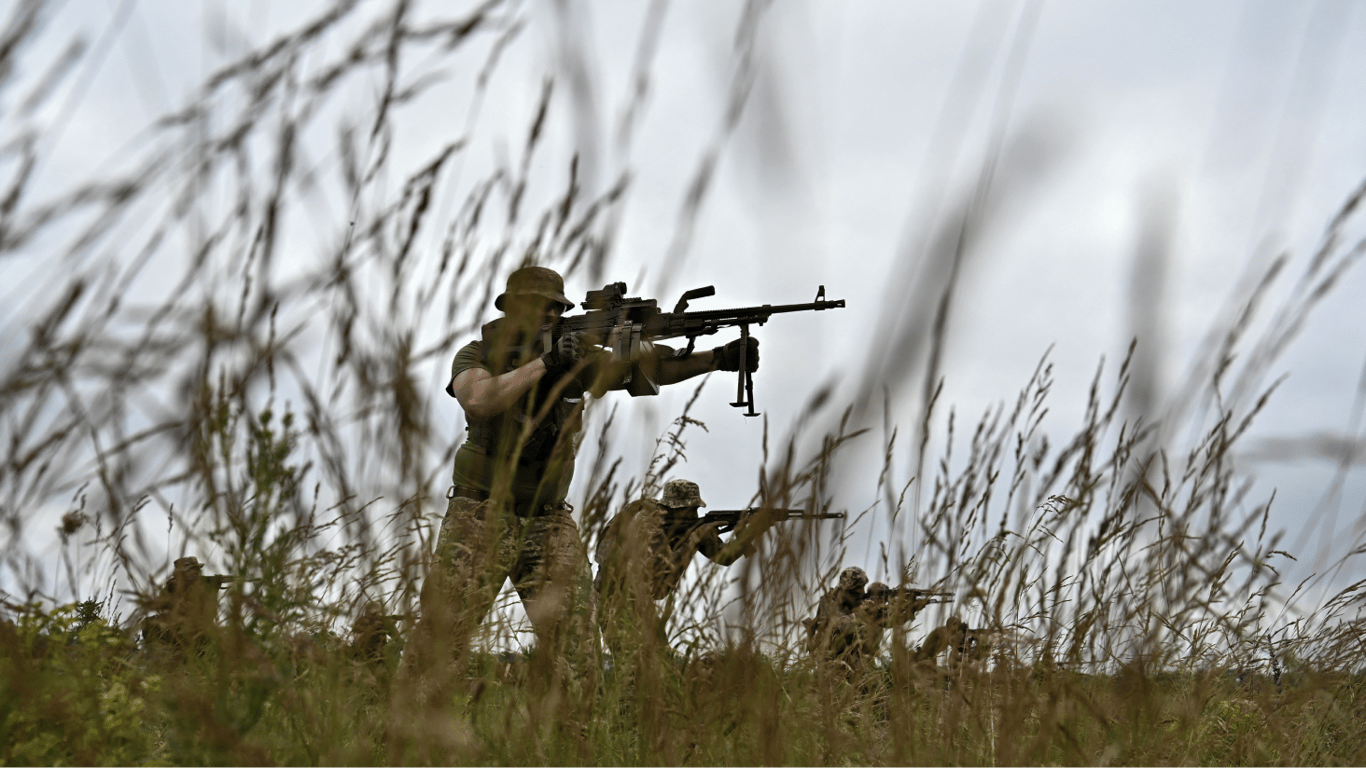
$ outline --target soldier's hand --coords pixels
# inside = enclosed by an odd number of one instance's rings
[[[728,371],[738,371],[740,366],[740,352],[745,340],[738,339],[724,346],[715,348],[713,352],[719,370]],[[748,347],[745,352],[746,367],[750,373],[757,370],[759,363],[759,343],[757,338],[750,336],[748,340]]]
[[[585,391],[600,396],[611,388],[614,383],[620,380],[625,365],[613,362],[611,353],[594,345],[588,345],[584,350],[583,356],[575,368],[574,379],[578,386]]]
[[[550,350],[544,353],[541,358],[547,369],[548,374],[558,376],[562,375],[577,364],[584,357],[586,345],[582,333],[578,332],[571,332],[561,336],[555,341]]]

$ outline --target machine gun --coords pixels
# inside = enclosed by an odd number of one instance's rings
[[[953,598],[951,593],[940,591],[918,589],[906,586],[893,588],[878,581],[868,586],[864,600],[877,616],[897,624],[912,621],[919,612],[930,605],[951,603]]]
[[[642,341],[685,337],[689,340],[684,355],[693,352],[697,337],[714,334],[724,327],[739,326],[741,339],[736,401],[730,404],[735,407],[749,407],[746,416],[755,416],[752,373],[748,370],[747,351],[750,325],[763,325],[774,314],[844,308],[845,300],[825,300],[825,287],[820,285],[814,302],[802,304],[770,305],[733,309],[686,311],[690,301],[716,294],[713,285],[686,291],[671,312],[661,312],[656,300],[626,296],[627,285],[623,282],[609,283],[602,290],[589,291],[582,306],[586,313],[563,318],[552,334],[556,336],[572,332],[584,333],[594,343],[610,346],[614,363],[632,363],[623,382],[631,396],[657,395],[660,387],[634,362],[640,359]]]
[[[781,522],[796,519],[810,520],[821,519],[845,519],[845,513],[808,513],[802,509],[780,509],[760,507],[753,507],[740,510],[716,510],[694,520],[688,520],[684,523],[690,528],[716,524],[718,533],[730,532],[743,522],[755,517],[773,522]]]

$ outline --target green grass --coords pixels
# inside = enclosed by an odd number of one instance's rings
[[[1123,360],[1101,363],[1083,400],[1056,402],[1053,366],[1045,359],[1017,394],[972,422],[953,409],[954,389],[937,372],[948,335],[932,311],[879,331],[889,358],[916,357],[916,381],[872,376],[850,402],[827,386],[753,457],[770,505],[848,512],[850,529],[879,532],[881,570],[952,593],[965,620],[1001,632],[988,659],[954,672],[913,665],[909,651],[934,627],[931,615],[891,635],[876,663],[849,678],[818,666],[803,651],[799,624],[845,564],[856,564],[846,527],[788,524],[772,532],[759,555],[688,581],[670,605],[669,652],[630,672],[599,663],[561,688],[544,684],[537,650],[512,663],[494,652],[508,643],[507,627],[489,625],[449,701],[419,712],[398,671],[451,465],[450,407],[429,380],[493,312],[492,301],[509,270],[529,258],[584,280],[601,278],[631,189],[624,181],[589,199],[578,185],[578,163],[543,163],[553,124],[576,116],[553,81],[532,94],[498,92],[499,53],[525,30],[522,5],[495,2],[462,16],[408,22],[393,7],[341,6],[214,73],[182,110],[154,124],[112,169],[36,197],[28,175],[47,162],[43,103],[62,101],[73,67],[57,67],[29,109],[0,115],[0,259],[61,265],[14,288],[23,305],[7,316],[0,379],[0,514],[7,537],[0,566],[13,589],[0,617],[0,763],[59,764],[829,764],[1365,764],[1360,584],[1320,600],[1279,575],[1291,553],[1270,523],[1273,498],[1254,498],[1232,459],[1278,383],[1279,361],[1314,309],[1357,261],[1360,189],[1333,214],[1317,252],[1277,261],[1235,295],[1181,389],[1163,404],[1134,395],[1142,338]],[[625,469],[613,438],[627,428],[613,407],[591,404],[576,502],[587,546],[623,502],[659,485],[700,441],[725,439],[689,414],[700,390],[663,436],[641,476]],[[201,652],[178,653],[139,642],[142,617],[180,554],[195,555],[245,579],[219,594],[219,616]],[[419,103],[457,103],[442,84],[468,75],[471,131],[414,163],[394,160],[405,138],[399,112]],[[532,103],[527,129],[501,142],[492,170],[464,159],[484,98]],[[975,195],[948,201],[935,238],[959,255],[1005,206],[981,205]],[[369,601],[404,619],[377,662],[358,660],[349,627]],[[883,464],[866,510],[835,507],[849,465],[870,458]],[[704,156],[674,237],[686,244],[705,198],[711,165]],[[886,390],[921,392],[917,418],[898,421],[880,397]],[[0,49],[0,77],[50,70],[27,60],[21,45]],[[959,288],[956,268],[920,296],[948,313]],[[54,550],[27,547],[34,532],[61,520]],[[761,15],[736,40],[745,62]],[[376,96],[356,113],[340,105],[357,92]],[[733,96],[748,93],[740,66]]]
[[[717,654],[705,664],[670,665],[657,691],[627,691],[609,673],[595,694],[550,711],[530,693],[536,687],[495,656],[481,655],[471,664],[471,688],[451,704],[445,731],[396,755],[387,737],[389,707],[405,693],[387,685],[387,668],[358,664],[334,637],[272,645],[225,630],[204,656],[180,662],[136,651],[100,618],[78,629],[66,608],[49,615],[34,610],[4,637],[5,764],[380,764],[427,753],[443,764],[1255,764],[1358,764],[1366,753],[1359,737],[1366,680],[1359,675],[1304,673],[1278,684],[1263,676],[1241,681],[1227,668],[1179,674],[1132,668],[1104,676],[1002,662],[949,676],[882,663],[857,682],[820,674],[805,659],[780,659],[738,647]],[[579,731],[556,728],[558,717],[588,723]]]
[[[328,582],[314,577],[328,559],[306,554],[312,539],[295,528],[260,534],[298,489],[293,419],[262,415],[251,429],[240,485],[254,489],[211,534],[253,579],[235,583],[220,596],[220,619],[198,652],[136,641],[137,622],[111,622],[95,600],[47,611],[39,604],[10,607],[18,622],[3,627],[0,727],[8,734],[0,760],[8,764],[677,764],[1358,764],[1366,754],[1358,734],[1366,682],[1356,659],[1343,659],[1358,624],[1332,614],[1271,639],[1263,635],[1257,584],[1227,586],[1247,548],[1232,545],[1223,527],[1195,529],[1193,514],[1169,514],[1161,492],[1140,476],[1130,478],[1163,517],[1147,536],[1134,524],[1119,522],[1109,544],[1096,532],[1084,551],[1048,551],[1045,541],[1079,541],[1090,509],[1070,496],[1048,495],[1022,532],[989,536],[978,551],[949,552],[956,565],[941,582],[965,602],[978,593],[981,619],[1006,628],[984,658],[959,665],[917,666],[908,651],[929,628],[923,621],[892,634],[889,652],[851,675],[819,665],[785,634],[760,634],[806,605],[799,593],[784,603],[772,600],[810,533],[781,528],[763,554],[749,561],[767,588],[739,601],[779,608],[779,616],[751,626],[749,642],[728,642],[694,624],[692,646],[681,645],[630,670],[598,664],[599,674],[570,681],[568,691],[544,684],[538,651],[513,656],[475,653],[450,699],[420,713],[398,673],[404,633],[400,632],[370,661],[360,657],[344,627],[347,603],[327,603]],[[961,473],[939,477],[937,503],[949,508],[991,487],[993,452],[977,449]],[[1113,454],[1059,478],[1066,487],[1112,483]],[[829,471],[830,455],[776,475],[798,489]],[[1113,500],[1103,520],[1120,520],[1145,497],[1131,491],[1093,496]],[[1001,419],[976,431],[979,447],[1015,419]],[[1088,430],[1099,430],[1114,409],[1097,400]],[[1214,461],[1200,487],[1231,481]],[[690,620],[680,611],[671,622],[673,637],[681,638]],[[1115,557],[1126,563],[1123,581],[1104,576]],[[689,589],[721,589],[715,570]],[[696,423],[682,417],[668,445],[681,446],[681,431]],[[242,419],[222,419],[220,431],[244,428]],[[1240,594],[1248,603],[1235,612],[1229,599]],[[1203,567],[1199,581],[1180,575]],[[928,528],[946,524],[926,515]]]

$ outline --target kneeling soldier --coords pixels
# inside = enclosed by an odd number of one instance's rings
[[[808,633],[808,648],[819,663],[836,665],[849,674],[860,671],[866,659],[876,657],[884,629],[912,622],[920,611],[928,605],[946,602],[947,593],[926,591],[907,587],[894,589],[880,582],[868,583],[867,575],[861,568],[851,567],[841,572],[837,586],[824,594],[818,604],[816,618],[803,621]]]
[[[202,653],[217,622],[218,600],[217,592],[228,581],[228,577],[204,575],[202,565],[194,556],[178,558],[174,563],[174,569],[160,595],[146,602],[145,607],[154,612],[144,620],[142,636],[145,644],[167,646],[177,655],[187,652]]]
[[[678,479],[667,482],[661,499],[644,498],[627,504],[609,523],[596,548],[594,560],[600,565],[595,582],[599,608],[599,625],[616,662],[646,645],[661,648],[665,645],[665,624],[654,603],[674,593],[696,553],[724,567],[755,551],[755,540],[769,527],[759,519],[740,527],[728,542],[723,542],[718,531],[719,523],[707,523],[699,515],[699,509],[706,506],[696,482]]]

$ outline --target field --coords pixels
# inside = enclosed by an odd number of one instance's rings
[[[977,624],[996,630],[976,654],[916,664],[910,652],[931,627],[922,622],[894,630],[887,653],[855,671],[817,663],[791,631],[806,604],[796,585],[803,552],[820,545],[816,531],[782,528],[747,565],[766,587],[722,601],[724,571],[710,570],[677,597],[671,647],[627,670],[601,656],[578,675],[562,675],[536,650],[476,652],[449,699],[420,708],[397,672],[409,615],[384,616],[367,626],[341,581],[353,566],[306,529],[260,535],[299,494],[292,418],[257,417],[239,483],[253,490],[209,536],[240,559],[219,600],[218,617],[194,644],[161,643],[138,637],[139,623],[105,615],[111,596],[58,607],[7,605],[14,620],[3,625],[5,762],[11,764],[920,764],[1356,764],[1366,755],[1356,733],[1363,714],[1359,619],[1350,618],[1354,589],[1298,622],[1276,624],[1267,595],[1277,582],[1270,558],[1289,556],[1259,539],[1260,516],[1237,522],[1254,546],[1234,546],[1219,504],[1234,495],[1220,459],[1237,432],[1221,421],[1183,479],[1116,474],[1138,433],[1116,442],[1108,455],[1097,449],[1119,400],[1092,402],[1093,423],[1055,457],[1014,455],[1000,448],[1040,414],[1045,392],[1030,389],[1019,399],[1019,409],[977,429],[971,457],[959,474],[937,477],[933,514],[920,518],[928,538],[955,508],[971,508],[1013,475],[1016,494],[1029,466],[1061,468],[1035,482],[1042,500],[1017,530],[1002,528],[972,552],[970,530],[934,542],[920,568],[947,571],[937,586],[951,590]],[[836,434],[811,464],[779,468],[789,495],[818,484],[849,435]],[[682,417],[658,459],[666,466],[693,423]],[[354,547],[348,557],[392,564],[402,555],[399,545],[381,554]],[[749,623],[743,632],[720,634],[709,610]],[[498,629],[491,626],[475,647],[496,647]]]
[[[100,166],[48,154],[103,55],[98,45],[38,46],[55,11],[40,1],[12,8],[0,56],[0,142],[0,257],[10,293],[0,351],[0,763],[48,765],[457,765],[1366,764],[1366,629],[1360,583],[1286,582],[1281,570],[1321,552],[1293,550],[1237,457],[1282,382],[1286,353],[1362,256],[1362,185],[1321,216],[1325,232],[1314,248],[1249,263],[1179,385],[1159,399],[1141,317],[1126,354],[1084,371],[1056,370],[1041,339],[1039,366],[976,419],[965,417],[943,372],[974,249],[1043,180],[1047,140],[995,132],[970,182],[933,190],[942,200],[924,234],[913,312],[887,311],[866,376],[790,382],[763,368],[761,387],[811,391],[802,408],[762,421],[762,453],[737,470],[761,477],[754,505],[848,515],[844,520],[778,525],[755,553],[728,569],[699,566],[661,608],[667,642],[628,663],[602,650],[596,627],[581,627],[590,656],[572,664],[514,631],[502,610],[482,627],[451,688],[425,702],[402,667],[459,437],[452,403],[432,387],[457,347],[491,317],[506,274],[521,263],[544,263],[585,284],[675,268],[700,232],[716,168],[756,80],[765,3],[750,3],[737,25],[718,104],[658,264],[623,266],[616,251],[634,219],[632,140],[648,101],[653,39],[664,3],[646,10],[632,94],[612,130],[590,121],[569,40],[563,73],[526,92],[500,70],[536,23],[573,33],[573,21],[512,0],[493,0],[447,16],[399,3],[334,3],[266,42],[221,33],[226,62]],[[695,410],[735,382],[727,377],[663,417],[669,423],[637,451],[627,407],[590,399],[573,502],[586,551],[625,502],[653,493],[732,434]],[[857,561],[857,541],[889,581],[946,591],[953,601],[887,631],[877,655],[850,669],[808,652],[802,623],[844,566]],[[176,557],[198,556],[221,581],[192,618],[173,616],[164,591]],[[916,661],[916,648],[952,614],[980,632],[978,651]],[[618,167],[564,147],[589,130],[622,153]],[[1351,545],[1318,573],[1351,573],[1362,548]],[[1060,379],[1090,381],[1083,397],[1058,398]],[[413,125],[454,124],[434,148]]]

